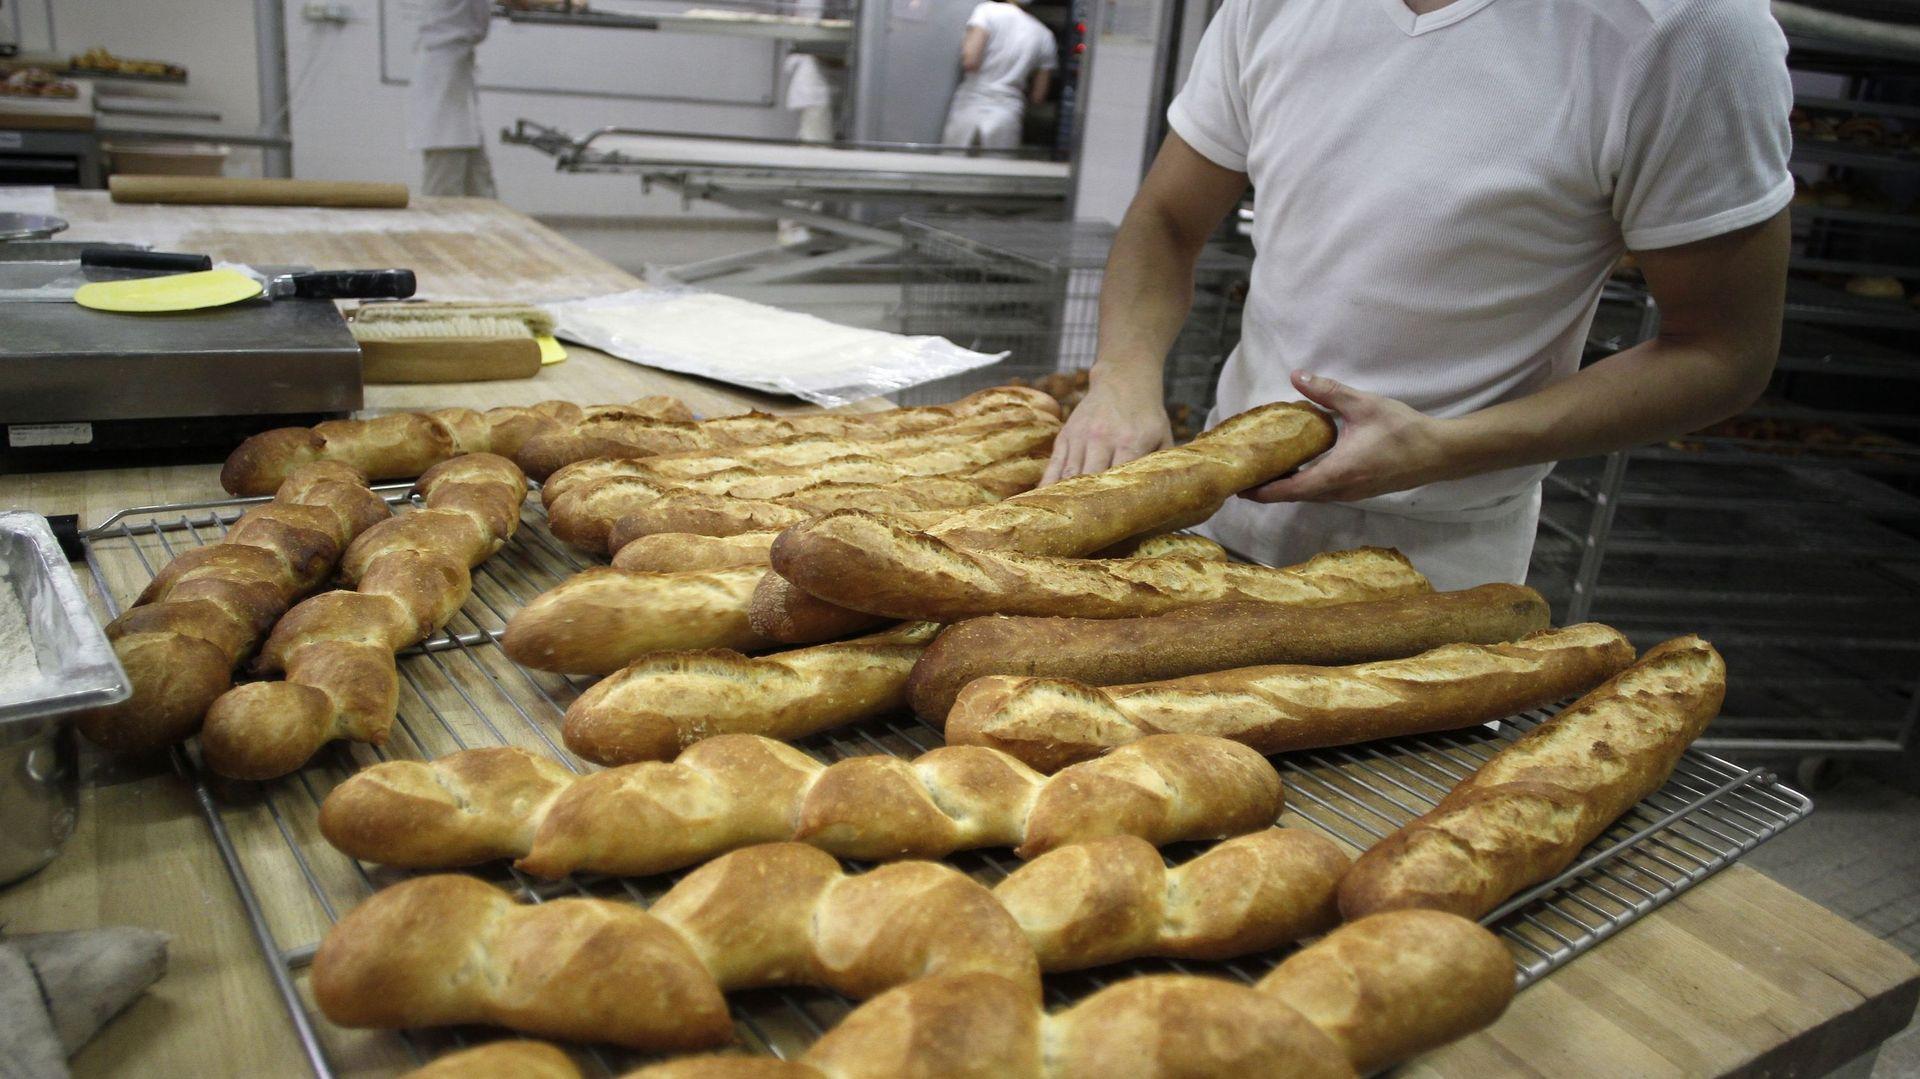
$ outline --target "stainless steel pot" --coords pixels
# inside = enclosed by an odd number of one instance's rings
[[[125,674],[89,607],[45,519],[32,513],[0,511],[0,589],[8,589],[24,612],[39,678],[0,684],[0,884],[10,883],[37,871],[55,857],[72,832],[78,815],[78,768],[70,713],[126,699],[129,689]]]

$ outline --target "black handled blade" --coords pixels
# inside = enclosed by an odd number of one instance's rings
[[[153,251],[121,246],[102,245],[83,248],[78,259],[83,267],[151,270],[170,273],[206,271],[212,269],[212,259],[206,254]]]
[[[411,270],[400,269],[313,271],[275,277],[269,289],[272,298],[345,299],[351,298],[372,299],[381,298],[402,299],[412,296],[416,288],[415,274]]]

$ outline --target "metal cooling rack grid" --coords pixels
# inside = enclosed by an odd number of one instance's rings
[[[329,924],[373,891],[409,874],[360,864],[330,848],[317,832],[317,808],[332,787],[371,762],[396,758],[428,759],[465,748],[508,744],[551,755],[580,772],[591,768],[564,748],[557,729],[566,707],[591,681],[526,670],[508,660],[494,642],[507,617],[529,599],[590,564],[551,538],[537,502],[529,502],[519,534],[476,572],[473,597],[445,631],[401,658],[402,701],[392,738],[384,748],[336,742],[298,774],[270,784],[228,783],[201,771],[190,751],[176,753],[176,766],[192,784],[316,1075],[391,1073],[498,1033],[479,1029],[391,1032],[346,1031],[320,1019],[308,992],[305,967]],[[1764,773],[1691,751],[1666,787],[1629,813],[1557,879],[1517,897],[1489,919],[1514,953],[1522,986],[1531,983],[1729,863],[1811,811],[1811,803]],[[1282,823],[1317,828],[1357,851],[1430,807],[1506,742],[1548,718],[1552,709],[1517,716],[1491,727],[1278,757],[1290,803]],[[135,594],[164,561],[188,547],[217,541],[254,499],[125,510],[85,534],[90,569],[110,611]],[[814,990],[760,990],[731,997],[739,1041],[749,1051],[792,1057],[841,1018],[852,1003]],[[905,716],[822,734],[799,744],[822,761],[874,753],[913,755],[942,744],[936,730]],[[1274,953],[1221,964],[1148,960],[1046,979],[1049,1004],[1063,1006],[1118,979],[1171,969],[1255,981],[1282,956]],[[534,902],[576,894],[650,903],[674,878],[635,880],[584,877],[548,883],[497,864],[474,871]],[[1018,866],[1010,853],[980,850],[948,860],[990,886]],[[599,1046],[579,1054],[588,1070],[614,1075],[645,1058]],[[1168,850],[1169,862],[1183,861],[1203,847],[1193,843]],[[381,488],[396,506],[406,502],[405,486]]]

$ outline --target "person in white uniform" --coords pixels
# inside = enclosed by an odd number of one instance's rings
[[[1026,103],[1041,104],[1049,92],[1051,74],[1057,66],[1057,43],[1050,29],[1020,7],[1021,0],[985,0],[974,8],[967,22],[960,55],[964,75],[953,96],[942,136],[944,145],[1004,149],[1019,146]]]
[[[1252,183],[1256,255],[1240,341],[1222,372],[1212,421],[1270,401],[1305,398],[1333,413],[1341,429],[1335,448],[1302,470],[1229,501],[1207,527],[1227,547],[1268,564],[1293,564],[1319,551],[1371,544],[1397,546],[1442,589],[1524,579],[1550,464],[1675,436],[1740,412],[1766,388],[1778,347],[1788,243],[1790,89],[1783,36],[1763,0],[1227,0],[1205,34],[1187,82],[1168,112],[1171,130],[1118,231],[1106,271],[1091,389],[1058,438],[1045,481],[1102,469],[1170,443],[1162,390],[1162,361],[1188,311],[1197,253]],[[1581,347],[1610,268],[1633,251],[1662,315],[1657,338],[1580,368]]]
[[[496,191],[480,122],[475,69],[475,50],[488,34],[491,0],[424,0],[422,8],[413,75],[408,100],[408,147],[423,154],[422,194],[432,196],[464,196],[495,197]]]

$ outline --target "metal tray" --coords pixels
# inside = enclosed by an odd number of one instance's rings
[[[0,588],[13,589],[27,615],[28,629],[42,677],[11,690],[0,685],[0,726],[123,701],[130,691],[124,671],[93,614],[45,518],[23,511],[0,511]]]
[[[529,599],[589,564],[551,538],[537,503],[529,503],[520,533],[476,573],[474,595],[443,633],[401,657],[402,707],[386,747],[335,743],[300,772],[269,784],[225,783],[200,772],[190,751],[177,760],[191,781],[316,1076],[390,1074],[500,1033],[478,1028],[393,1032],[344,1030],[326,1021],[311,1004],[305,971],[327,926],[372,892],[410,874],[357,862],[328,847],[317,831],[317,807],[332,787],[375,760],[427,759],[465,748],[507,744],[550,755],[578,772],[592,769],[563,748],[558,723],[566,707],[591,681],[531,671],[513,664],[495,644],[506,619]],[[1666,787],[1621,819],[1564,874],[1516,898],[1487,920],[1509,945],[1523,986],[1532,983],[1717,871],[1810,812],[1811,802],[1766,773],[1690,751]],[[1452,734],[1393,740],[1276,758],[1287,785],[1286,824],[1319,829],[1358,850],[1429,807],[1506,742],[1550,716],[1550,708]],[[90,568],[110,606],[136,591],[164,561],[188,547],[216,541],[250,502],[228,501],[124,511],[83,535]],[[739,1044],[748,1051],[791,1058],[853,1006],[830,992],[792,988],[738,993],[730,997]],[[1285,956],[1285,950],[1224,963],[1141,961],[1045,979],[1050,1005],[1064,1005],[1122,977],[1176,969],[1252,982]],[[874,753],[913,755],[941,744],[936,731],[903,715],[816,736],[797,744],[823,761]],[[498,863],[472,870],[532,903],[576,894],[647,903],[673,884],[672,878],[535,880]],[[1018,864],[1006,851],[981,851],[948,859],[986,884],[997,882]],[[608,1047],[581,1047],[576,1057],[589,1074],[617,1074],[646,1058]],[[1169,860],[1184,861],[1201,847],[1189,844],[1168,850]]]

